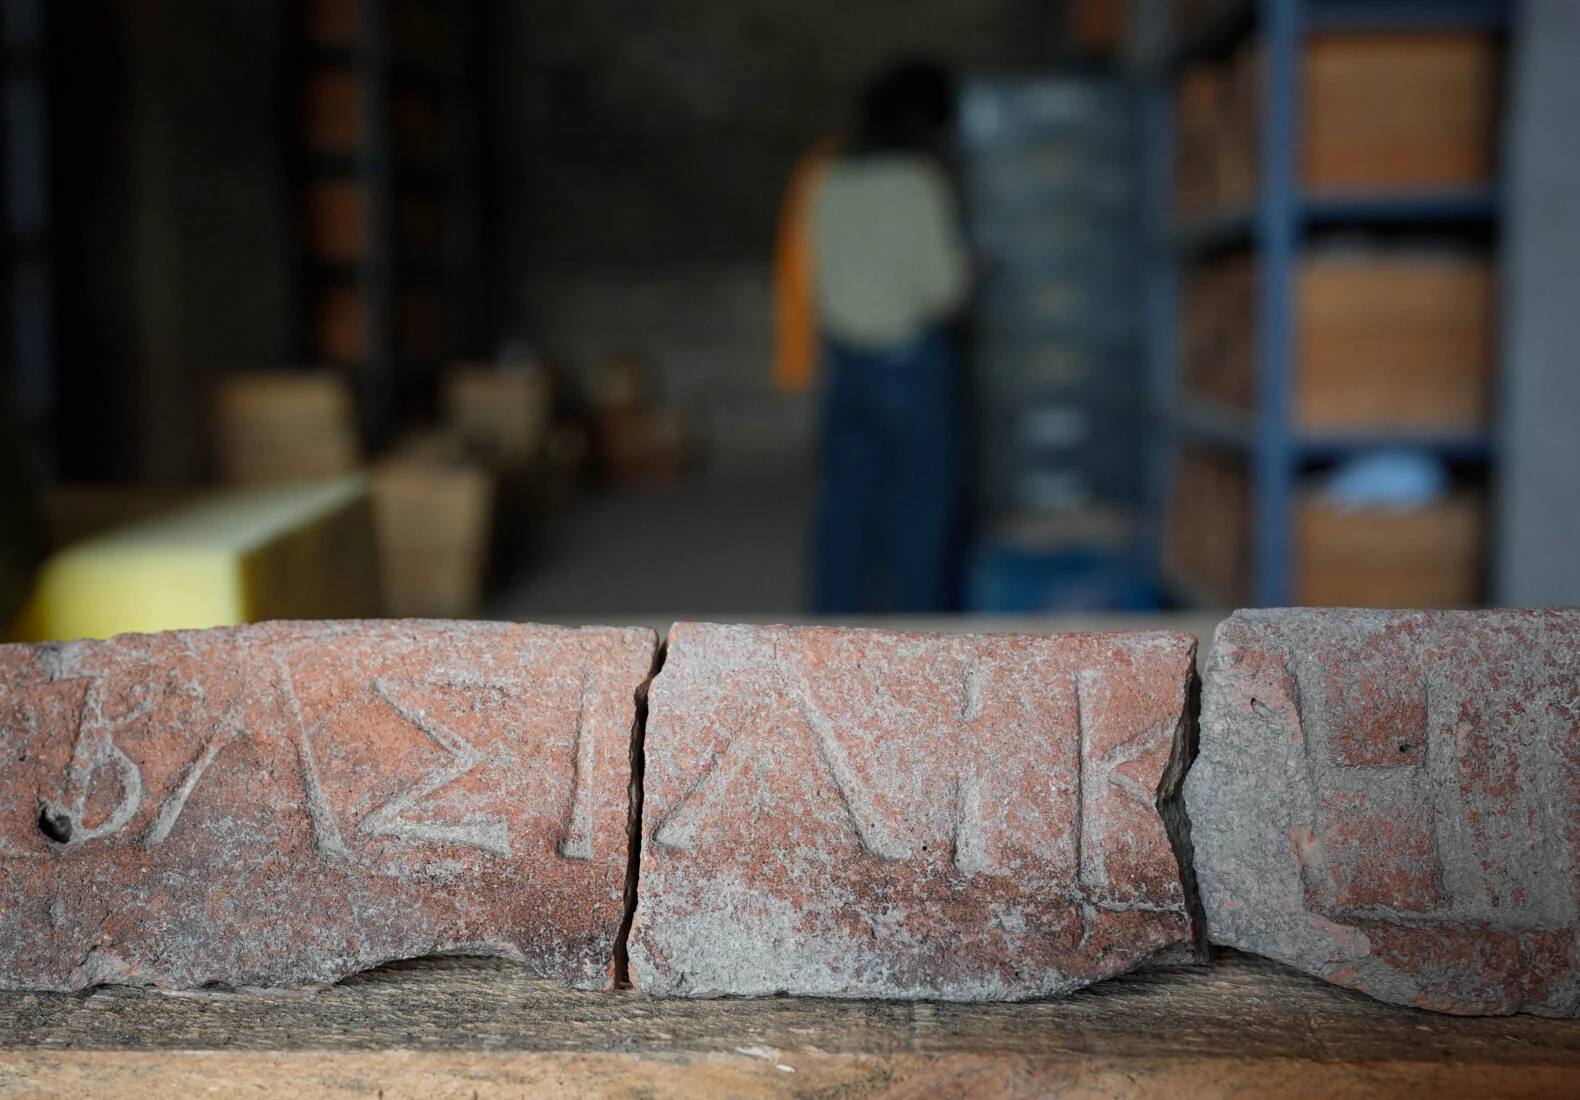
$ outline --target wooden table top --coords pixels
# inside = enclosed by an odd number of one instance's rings
[[[563,990],[506,961],[487,959],[431,959],[390,965],[327,988],[287,993],[163,993],[115,986],[78,994],[0,993],[0,1096],[158,1097],[196,1095],[492,1097],[543,1094],[704,1097],[741,1095],[871,1097],[1042,1095],[1075,1096],[1580,1096],[1580,1022],[1531,1018],[1458,1018],[1384,1005],[1263,960],[1229,952],[1211,966],[1158,966],[1061,999],[1017,1005],[870,1002],[793,999],[657,1001],[631,990],[599,994]]]

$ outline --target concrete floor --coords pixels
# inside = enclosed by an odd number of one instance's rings
[[[617,490],[589,498],[555,520],[517,581],[494,598],[487,609],[490,617],[520,621],[571,621],[620,618],[623,622],[650,617],[755,619],[792,616],[804,611],[805,571],[813,495],[810,477],[784,472],[723,480],[699,480],[673,489]]]

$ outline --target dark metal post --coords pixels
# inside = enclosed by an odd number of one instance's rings
[[[43,0],[5,0],[3,7],[5,56],[4,133],[6,223],[11,259],[11,312],[10,353],[13,383],[31,457],[40,476],[48,480],[56,475],[55,417],[56,413],[54,274],[51,254],[48,121],[44,49],[45,7]]]
[[[357,166],[365,204],[364,248],[359,273],[367,336],[366,356],[360,367],[359,388],[364,439],[370,449],[382,448],[393,435],[399,413],[400,363],[396,326],[397,294],[394,189],[396,171],[392,114],[393,69],[394,65],[390,0],[361,0],[356,58],[364,95],[363,141]]]

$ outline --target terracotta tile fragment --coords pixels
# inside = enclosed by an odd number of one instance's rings
[[[0,987],[71,989],[108,981],[189,989],[209,983],[274,988],[333,980],[384,961],[439,952],[502,954],[526,961],[546,977],[585,988],[607,988],[623,899],[634,695],[649,677],[657,641],[652,632],[429,622],[287,623],[0,649]]]
[[[1465,1014],[1580,1015],[1580,623],[1576,611],[1403,612],[1282,610],[1238,612],[1218,628],[1204,678],[1199,756],[1185,784],[1198,879],[1211,940],[1274,958],[1388,1001]]]
[[[688,996],[794,994],[1004,1001],[1062,993],[1126,970],[1152,955],[1189,944],[1192,929],[1178,865],[1155,802],[1176,741],[1189,733],[1187,702],[1194,673],[1194,641],[1187,635],[946,636],[838,629],[679,624],[649,701],[640,897],[629,951],[633,983],[652,994]]]

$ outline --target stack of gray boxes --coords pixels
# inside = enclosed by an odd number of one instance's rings
[[[1141,484],[1140,268],[1136,105],[1133,90],[1119,81],[1074,76],[980,79],[967,84],[961,106],[962,169],[969,234],[987,269],[976,302],[970,390],[976,418],[978,515],[983,519],[1074,511],[1097,505],[1129,509],[1139,501]]]

